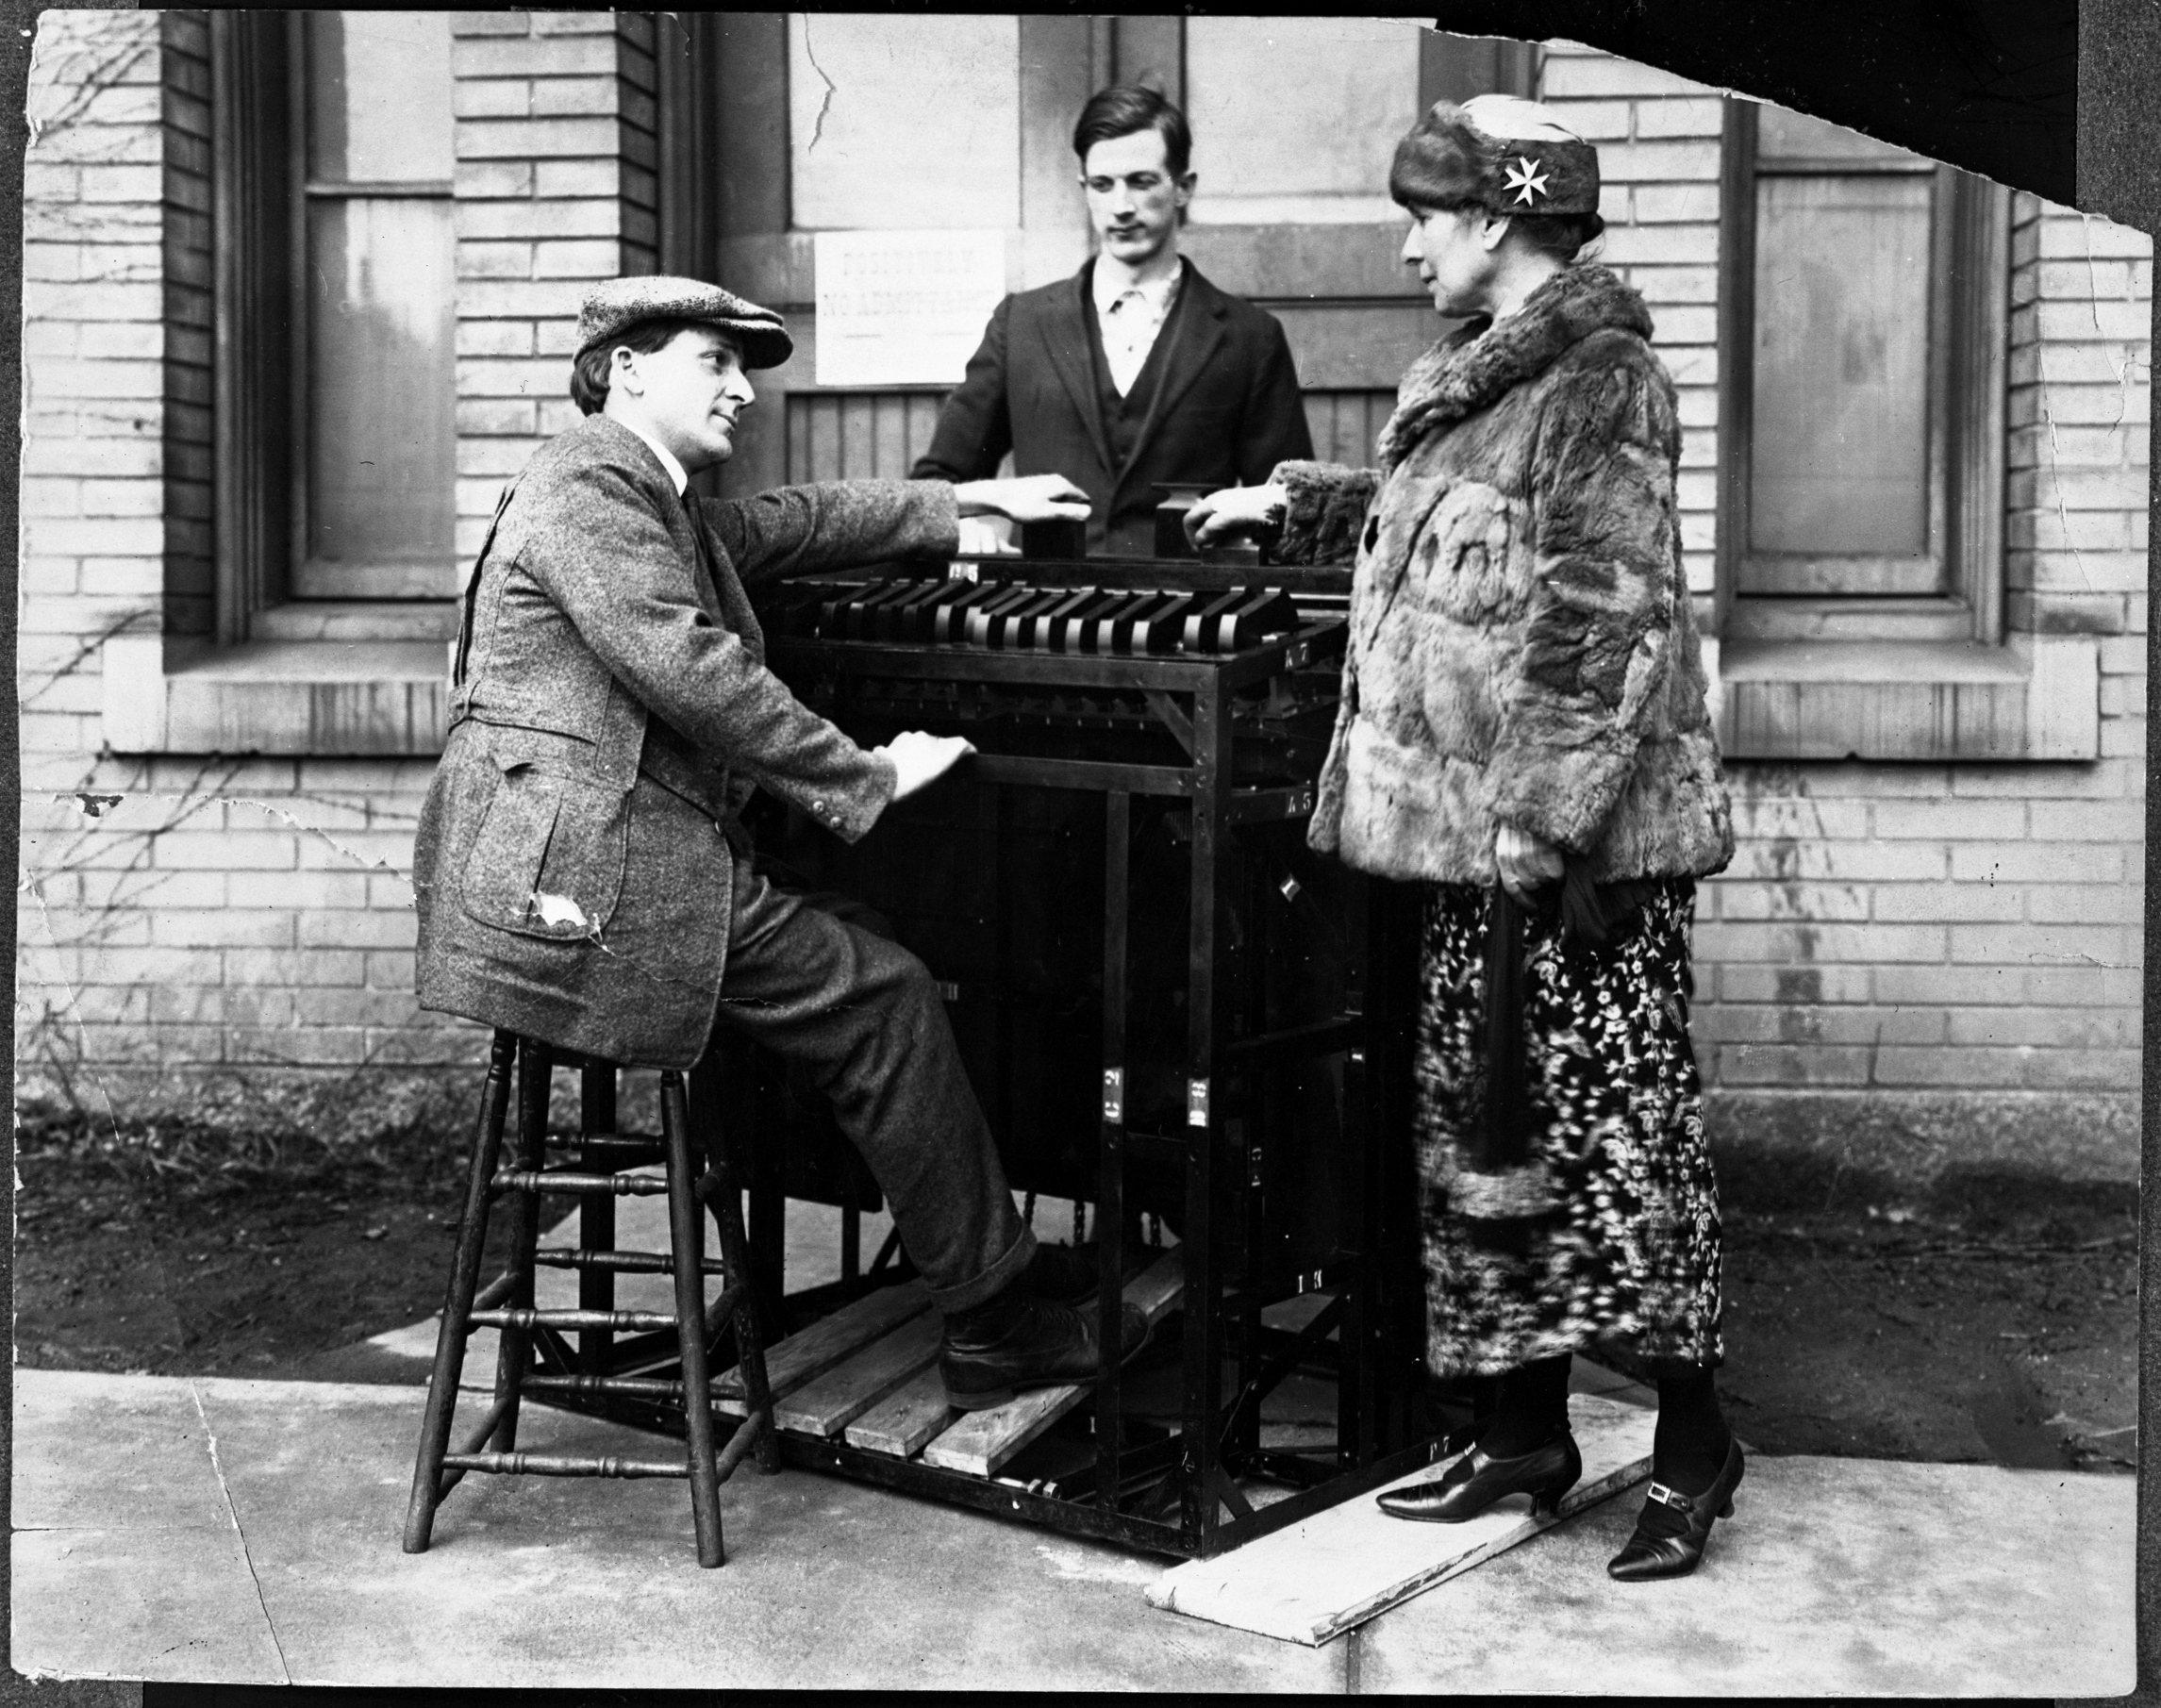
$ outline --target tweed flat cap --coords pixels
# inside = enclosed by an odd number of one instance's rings
[[[682,320],[711,325],[733,336],[740,345],[742,365],[747,369],[772,368],[785,362],[792,352],[792,341],[779,313],[749,302],[715,285],[690,278],[663,275],[634,275],[594,285],[584,300],[578,323],[578,355],[640,323],[656,320]]]
[[[1460,105],[1438,102],[1399,143],[1390,169],[1389,192],[1398,203],[1438,207],[1476,204],[1495,213],[1597,214],[1600,192],[1597,148],[1562,125],[1549,108],[1517,97],[1488,93]]]

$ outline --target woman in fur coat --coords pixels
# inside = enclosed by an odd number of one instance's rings
[[[1457,1522],[1517,1492],[1548,1510],[1582,1474],[1565,1409],[1571,1353],[1608,1345],[1657,1373],[1660,1400],[1650,1499],[1611,1573],[1634,1581],[1692,1571],[1743,1470],[1712,1385],[1720,1349],[1720,1224],[1687,1020],[1694,881],[1725,866],[1734,845],[1678,539],[1676,402],[1641,297],[1609,270],[1572,258],[1599,232],[1597,152],[1535,103],[1490,95],[1431,109],[1397,148],[1389,186],[1414,221],[1405,250],[1441,314],[1469,321],[1411,366],[1378,445],[1378,472],[1291,461],[1265,486],[1215,493],[1188,522],[1200,541],[1273,531],[1281,561],[1355,560],[1341,705],[1309,837],[1359,871],[1424,886],[1415,1097],[1431,1367],[1436,1376],[1500,1375],[1499,1400],[1468,1450],[1434,1479],[1381,1497],[1395,1517]]]

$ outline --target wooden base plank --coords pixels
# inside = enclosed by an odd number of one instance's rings
[[[1289,1641],[1317,1646],[1453,1576],[1458,1575],[1647,1476],[1656,1416],[1653,1410],[1579,1392],[1570,1398],[1571,1419],[1585,1463],[1583,1478],[1562,1501],[1558,1518],[1536,1518],[1524,1498],[1512,1498],[1472,1519],[1447,1525],[1405,1522],[1380,1512],[1371,1490],[1214,1559],[1189,1561],[1172,1569],[1144,1591],[1152,1606]],[[1441,1474],[1446,1462],[1416,1471],[1387,1486],[1397,1487]]]
[[[942,1314],[933,1310],[920,1314],[775,1404],[775,1420],[777,1427],[830,1438],[915,1374],[936,1362],[943,1330]]]
[[[899,1325],[931,1309],[929,1295],[918,1280],[900,1286],[878,1288],[765,1351],[769,1387],[776,1400],[794,1393],[868,1343],[876,1340]],[[747,1413],[743,1377],[739,1365],[722,1375],[711,1385],[715,1408],[726,1415],[740,1417]]]
[[[935,1366],[911,1379],[847,1426],[844,1437],[850,1445],[868,1451],[904,1458],[911,1457],[944,1430],[956,1414],[947,1400],[941,1375]]]
[[[1030,1390],[1001,1406],[968,1414],[923,1449],[924,1463],[988,1478],[1092,1392],[1092,1383]],[[1178,1303],[1184,1285],[1180,1251],[1174,1247],[1124,1286],[1124,1302],[1139,1306],[1152,1326]]]

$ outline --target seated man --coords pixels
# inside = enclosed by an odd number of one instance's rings
[[[1281,460],[1312,457],[1310,434],[1288,342],[1276,318],[1220,290],[1178,254],[1178,233],[1195,185],[1188,124],[1180,110],[1154,90],[1112,86],[1089,100],[1072,135],[1099,253],[1073,278],[1008,297],[998,306],[962,382],[944,404],[931,445],[911,471],[916,476],[968,481],[993,474],[1009,449],[1017,474],[1064,473],[1084,489],[1089,500],[1089,550],[1151,556],[1159,483],[1259,484]]]
[[[909,732],[869,753],[801,705],[767,669],[746,581],[955,548],[959,516],[996,513],[1022,522],[1079,514],[1078,495],[1063,479],[832,483],[713,504],[686,491],[688,474],[725,458],[753,391],[742,371],[785,361],[791,343],[779,317],[703,282],[642,276],[598,285],[585,302],[572,390],[586,418],[542,446],[506,490],[466,596],[446,746],[422,816],[415,854],[421,1003],[616,1061],[684,1069],[699,1059],[717,1022],[807,1066],[888,1199],[905,1247],[946,1318],[941,1367],[953,1403],[972,1409],[1003,1402],[1017,1387],[1090,1379],[1099,1366],[1094,1320],[1061,1302],[1093,1290],[1093,1269],[1036,1242],[1020,1219],[930,975],[909,953],[777,889],[753,871],[737,815],[753,788],[763,785],[851,841],[867,834],[888,804],[928,785],[969,751],[967,742]],[[1131,1311],[1121,1330],[1128,1352],[1147,1333]]]

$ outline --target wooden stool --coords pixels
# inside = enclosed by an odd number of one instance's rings
[[[779,1459],[737,1184],[721,1141],[707,1149],[692,1133],[682,1072],[661,1072],[661,1142],[593,1130],[595,1114],[613,1126],[614,1067],[586,1060],[586,1105],[575,1164],[548,1167],[546,1124],[555,1052],[542,1041],[499,1029],[494,1035],[462,1219],[438,1341],[404,1538],[407,1553],[426,1550],[437,1507],[467,1471],[557,1476],[688,1478],[700,1566],[719,1567],[723,1557],[718,1487],[755,1448],[761,1470],[777,1471]],[[521,1395],[552,1391],[624,1398],[684,1411],[688,1439],[685,1458],[569,1457],[515,1451]],[[467,1335],[483,1325],[501,1331],[493,1403],[457,1451],[449,1448]],[[749,1413],[716,1452],[707,1325],[731,1317]],[[679,1346],[681,1381],[607,1373],[607,1360],[594,1355],[618,1330],[650,1333],[671,1329]],[[664,1193],[668,1196],[672,1250],[666,1253],[612,1250],[612,1198]],[[676,1310],[667,1313],[586,1308],[595,1294],[612,1303],[612,1276],[619,1272],[673,1273]],[[577,1249],[537,1249],[541,1192],[586,1195],[585,1239]],[[513,1248],[509,1268],[483,1289],[477,1286],[491,1202],[510,1195]],[[581,1270],[581,1309],[535,1309],[534,1270],[540,1264]],[[498,1169],[514,1064],[518,1079],[519,1123],[514,1168]],[[722,1260],[704,1258],[701,1199],[719,1223]],[[703,1278],[717,1271],[724,1285],[707,1318]],[[664,1162],[665,1180],[623,1171]],[[580,1333],[577,1355],[562,1335]],[[591,1239],[597,1220],[607,1244]]]

